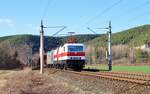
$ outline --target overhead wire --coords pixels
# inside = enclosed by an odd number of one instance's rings
[[[150,4],[150,0],[145,1],[147,2],[143,2],[143,3],[138,5],[131,9],[129,9],[125,12],[129,12],[132,11],[132,13],[136,11],[134,10],[138,10],[140,8],[144,7],[148,4]]]
[[[43,11],[43,13],[41,17],[41,19],[44,19],[48,11],[50,3],[54,0],[47,0],[47,2],[46,6]]]
[[[41,15],[41,20],[42,22],[45,17],[48,11],[50,4],[53,0],[47,0],[47,4],[44,9],[43,12],[42,17]],[[62,31],[66,28],[68,27],[64,26],[57,26],[45,27],[44,25],[44,28],[60,28],[60,30],[59,30],[55,33],[51,36],[54,36],[58,34],[58,33]]]
[[[95,31],[88,27],[87,28],[88,30],[95,34],[97,34]]]
[[[140,15],[133,18],[129,20],[127,20],[127,22],[131,22],[136,20],[148,14],[150,14],[150,11],[146,11],[148,12],[145,12],[141,14]]]
[[[127,13],[130,14],[134,12],[136,12],[136,10],[140,10],[139,9],[144,7],[149,4],[150,4],[150,0],[145,1],[147,2],[143,2],[143,3],[136,6],[131,9],[126,10],[126,11],[121,14],[117,17],[115,18],[124,17],[125,17],[124,14],[124,13],[127,14]],[[144,14],[145,14],[145,13],[144,12]],[[136,17],[137,17],[137,16],[136,15]]]
[[[127,13],[130,14],[134,12],[136,11],[134,10],[138,10],[144,7],[149,4],[150,4],[150,0],[148,0],[144,2],[143,3],[138,5],[131,9],[129,9],[125,12],[129,12]],[[140,18],[141,17],[146,16],[144,15],[150,14],[150,11],[145,11],[147,12],[144,12],[140,14],[139,14],[132,18],[128,20],[126,20],[126,23],[129,23],[134,21]],[[120,16],[119,16],[116,18],[121,17],[126,17],[124,16],[123,15],[123,14]],[[120,25],[120,24],[119,23],[119,25]]]
[[[118,0],[118,1],[113,3],[113,4],[102,11],[92,18],[86,22],[83,26],[84,26],[95,20],[96,18],[101,16],[105,14],[105,13],[109,11],[114,7],[121,3],[123,0]]]
[[[55,33],[51,36],[55,36],[66,28],[68,27],[65,26],[63,27]]]

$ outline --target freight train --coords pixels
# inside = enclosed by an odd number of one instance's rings
[[[69,69],[76,70],[82,70],[85,64],[85,45],[81,43],[67,43],[63,45],[59,47],[58,47],[54,50],[48,51],[46,55],[47,58],[46,59],[47,66],[51,68]]]

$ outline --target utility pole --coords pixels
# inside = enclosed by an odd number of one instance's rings
[[[113,70],[112,69],[112,56],[111,43],[111,38],[112,30],[111,21],[109,21],[109,26],[106,28],[96,28],[99,29],[105,29],[109,31],[107,31],[108,37],[108,46],[107,51],[109,52],[106,52],[106,59],[108,59],[108,63],[109,71]],[[86,28],[89,30],[93,32],[95,32],[90,28]]]
[[[41,19],[40,33],[40,71],[41,75],[43,72],[44,58],[44,31],[43,27],[44,29],[43,22]]]
[[[111,44],[111,36],[112,30],[110,29],[112,29],[111,25],[111,21],[110,20],[109,25],[108,30],[109,28],[108,35],[108,63],[109,71],[113,70],[112,69],[112,57]]]
[[[65,29],[67,27],[65,26],[56,26],[50,27],[46,27],[43,25],[43,21],[41,19],[40,33],[40,73],[43,74],[44,70],[43,71],[44,61],[44,52],[45,54],[44,49],[44,28],[60,28],[60,30],[59,30],[54,34],[52,35],[54,36]]]

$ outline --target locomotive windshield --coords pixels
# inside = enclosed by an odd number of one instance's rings
[[[83,46],[68,46],[68,51],[71,52],[83,52]]]

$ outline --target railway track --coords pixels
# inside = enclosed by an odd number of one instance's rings
[[[144,74],[140,73],[142,74],[136,73],[122,72],[98,72],[100,73],[96,73],[94,74],[103,75],[110,76],[119,77],[133,79],[146,81],[150,81],[150,74]],[[90,72],[93,73],[95,72]]]
[[[148,74],[142,74],[134,73],[136,74],[132,73],[120,72],[100,72],[102,73],[98,72],[99,73],[91,72],[83,72],[85,71],[81,72],[69,71],[64,71],[64,72],[76,74],[80,75],[93,77],[100,78],[108,79],[113,80],[122,81],[132,83],[143,85],[147,85],[150,86],[150,75]]]

